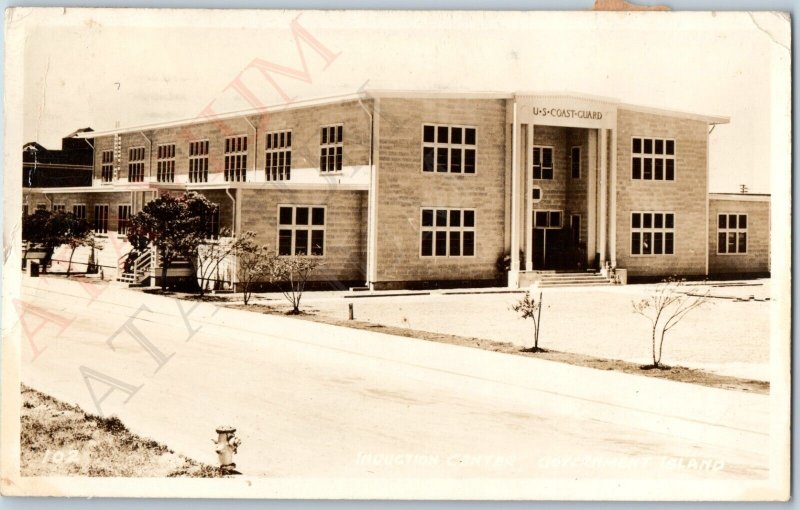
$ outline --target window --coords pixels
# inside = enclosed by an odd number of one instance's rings
[[[204,220],[205,231],[205,235],[207,239],[219,239],[220,233],[220,211],[218,205]]]
[[[229,181],[242,182],[246,181],[247,163],[247,136],[243,135],[239,136],[229,137],[225,139],[224,165],[224,180]]]
[[[290,129],[283,131],[274,131],[266,134],[266,181],[289,180],[291,171],[291,159],[292,133]]]
[[[542,190],[539,186],[534,186],[532,189],[531,198],[534,203],[537,203],[541,201],[542,197]]]
[[[579,244],[581,239],[581,215],[577,214],[573,214],[570,218],[570,225],[571,229],[572,241],[575,245]]]
[[[748,220],[746,214],[730,214],[727,213],[718,215],[718,254],[747,254],[747,224]]]
[[[320,256],[324,255],[325,241],[326,207],[322,206],[288,206],[280,205],[278,211],[278,255],[307,255]]]
[[[674,253],[674,214],[658,212],[633,212],[631,219],[631,255],[658,255]]]
[[[109,205],[95,205],[94,210],[95,214],[94,219],[94,229],[95,233],[99,234],[103,234],[107,233],[108,229],[108,217]]]
[[[144,171],[145,149],[144,147],[129,148],[128,175],[128,182],[144,182]]]
[[[578,146],[576,146],[571,148],[570,156],[571,174],[571,179],[580,179],[581,175],[581,148]]]
[[[36,206],[36,210],[47,210],[47,204],[45,203],[37,203]]]
[[[75,204],[77,205],[73,205],[72,211],[76,218],[85,220],[87,217],[87,212],[86,205],[84,204]]]
[[[54,204],[52,210],[54,212],[65,212],[66,210],[66,205],[64,204]]]
[[[562,226],[562,211],[556,210],[533,210],[534,220],[534,227],[542,229],[560,229]]]
[[[532,160],[533,164],[533,179],[542,179],[553,180],[553,147],[543,147],[535,146],[533,149],[533,156]]]
[[[440,257],[469,256],[475,256],[475,211],[471,209],[422,208],[421,213],[421,256],[425,257],[432,256]]]
[[[157,147],[157,182],[174,182],[175,172],[175,144],[162,144]]]
[[[675,174],[675,141],[670,139],[650,138],[633,137],[632,142],[632,178],[642,180],[674,180]]]
[[[101,178],[102,182],[112,182],[113,178],[113,150],[106,150],[101,152]]]
[[[190,142],[189,147],[189,182],[193,183],[208,182],[208,164],[209,144],[208,140]]]
[[[422,146],[423,172],[452,173],[474,174],[476,170],[476,128],[456,126],[425,124],[423,128],[423,142]]]
[[[334,172],[342,170],[343,132],[343,126],[341,125],[324,126],[321,128],[320,157],[320,170],[323,172]]]
[[[22,209],[23,213],[23,217],[25,217],[29,215],[29,209],[28,204],[23,204]]]
[[[126,235],[129,233],[129,229],[131,209],[131,205],[118,205],[118,226],[117,231],[119,235]]]

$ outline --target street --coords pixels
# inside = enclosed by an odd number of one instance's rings
[[[154,439],[198,461],[217,464],[212,441],[217,425],[234,425],[242,442],[235,460],[243,474],[262,477],[365,478],[496,478],[611,479],[759,479],[768,477],[769,397],[604,371],[249,312],[141,293],[106,284],[90,284],[45,277],[23,279],[23,292],[17,310],[27,331],[22,333],[22,381],[32,387],[95,414],[118,415],[131,431]]]

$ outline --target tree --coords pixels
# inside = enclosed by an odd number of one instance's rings
[[[191,261],[199,246],[213,233],[209,231],[208,219],[217,213],[218,206],[210,202],[202,195],[194,192],[189,192],[178,197],[165,193],[145,205],[142,210],[131,218],[128,238],[134,248],[139,251],[144,251],[151,245],[157,249],[161,262],[161,288],[165,291],[168,271],[171,264],[177,259],[186,258]]]
[[[247,231],[238,237],[232,237],[230,229],[224,228],[220,230],[219,242],[205,242],[198,245],[189,256],[198,277],[199,293],[202,298],[209,284],[217,280],[212,278],[222,262],[232,256],[238,253],[245,247],[252,243],[255,233]]]
[[[708,289],[702,294],[691,294],[684,290],[684,281],[669,279],[658,285],[651,295],[638,301],[632,301],[633,311],[649,320],[651,327],[652,365],[648,365],[641,368],[661,368],[661,363],[664,341],[667,333],[681,321],[691,311],[701,306],[708,301]]]
[[[534,344],[532,348],[526,350],[529,352],[540,352],[544,350],[538,347],[539,335],[541,320],[542,298],[542,293],[540,290],[538,301],[532,296],[530,292],[526,292],[520,301],[512,306],[512,310],[521,314],[522,319],[531,318],[534,324]]]
[[[95,240],[91,225],[84,219],[76,217],[73,213],[62,211],[51,212],[46,210],[38,210],[23,219],[23,229],[22,233],[23,239],[35,246],[45,249],[48,253],[44,266],[48,265],[53,250],[59,245],[67,245],[71,250],[68,262],[67,275],[71,273],[71,263],[76,249],[81,246],[90,246],[96,249],[102,249],[101,245]]]
[[[244,305],[247,306],[251,297],[253,288],[255,283],[266,279],[271,280],[275,263],[276,255],[265,246],[260,246],[256,244],[252,236],[244,239],[237,247],[235,252],[237,260],[236,259],[237,280],[243,294]]]
[[[271,280],[277,284],[283,294],[292,306],[292,310],[289,314],[300,314],[300,302],[308,280],[311,275],[320,264],[319,258],[310,256],[276,256],[271,261]]]

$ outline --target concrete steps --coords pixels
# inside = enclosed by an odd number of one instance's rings
[[[528,287],[538,282],[539,287],[562,287],[595,286],[607,286],[615,284],[612,280],[603,276],[597,272],[565,272],[543,271],[520,272],[520,287]]]

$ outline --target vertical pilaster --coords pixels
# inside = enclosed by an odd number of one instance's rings
[[[520,223],[520,214],[519,207],[520,197],[519,188],[520,184],[519,163],[519,136],[517,120],[517,104],[515,100],[513,105],[512,116],[512,127],[511,131],[512,143],[512,186],[511,209],[511,265],[509,275],[509,287],[517,287],[520,267],[519,253],[520,243],[519,237]]]
[[[534,138],[534,124],[526,124],[526,145],[524,151],[523,165],[526,184],[525,196],[526,198],[524,227],[525,231],[525,270],[529,271],[533,269],[532,259],[533,255],[533,218],[532,211],[533,207],[532,194],[533,182],[532,161],[532,157]]]
[[[617,212],[616,207],[617,195],[616,191],[617,181],[617,129],[610,129],[610,158],[609,199],[608,214],[609,218],[608,222],[609,252],[611,266],[616,268],[617,264],[616,258],[617,244],[617,238],[616,234],[617,230]]]
[[[607,189],[607,177],[608,167],[607,163],[608,155],[607,145],[608,137],[608,129],[599,129],[599,141],[598,145],[599,151],[599,195],[598,206],[599,210],[598,219],[598,246],[599,260],[601,268],[604,266],[607,259],[607,229],[608,215],[607,198],[608,194]]]

